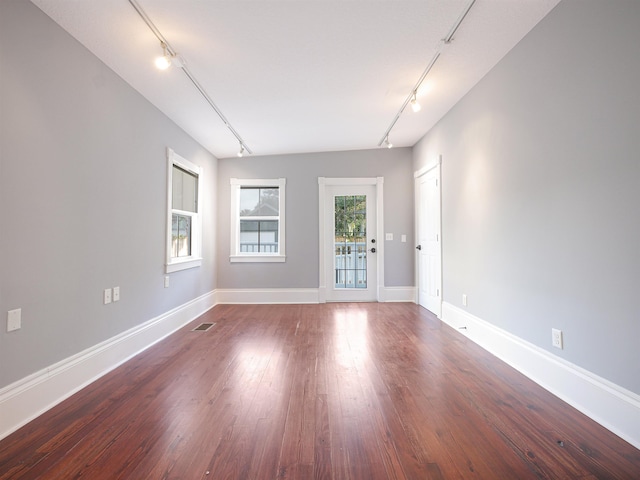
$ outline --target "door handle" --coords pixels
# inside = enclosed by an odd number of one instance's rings
[[[375,248],[371,248],[370,251],[372,253],[376,253],[376,249]]]
[[[420,245],[416,246],[417,251],[418,250],[421,250],[422,249],[421,245]]]

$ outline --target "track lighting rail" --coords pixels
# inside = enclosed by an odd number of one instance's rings
[[[191,72],[183,61],[181,61],[179,67],[206,101],[219,117],[227,128],[233,135],[247,153],[252,154],[253,152],[247,145],[206,91]],[[136,0],[128,0],[131,5],[156,37],[168,54],[172,57],[180,57],[177,53],[144,11]]]
[[[392,130],[409,103],[416,97],[418,90],[429,73],[441,55],[444,46],[450,44],[457,31],[476,1],[477,0],[471,0],[460,15],[447,35],[439,42],[437,50],[429,63],[408,95],[387,129],[378,143],[378,147],[389,144],[388,138]]]

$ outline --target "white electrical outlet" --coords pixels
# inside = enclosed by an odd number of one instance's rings
[[[112,289],[108,288],[109,289],[105,289],[103,293],[103,301],[105,305],[108,304],[110,304],[112,301]]]
[[[119,286],[117,286],[113,288],[113,294],[112,296],[113,302],[118,302],[120,299],[120,290]]]
[[[463,306],[467,306],[467,296],[466,294],[462,294],[462,304]]]
[[[8,311],[7,319],[7,332],[15,331],[21,328],[21,309],[16,309]]]
[[[555,348],[563,349],[563,336],[562,331],[554,328],[552,328],[552,346],[557,347]]]

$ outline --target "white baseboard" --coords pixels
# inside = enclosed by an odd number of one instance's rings
[[[384,287],[381,289],[380,302],[409,302],[416,303],[416,287]]]
[[[442,320],[449,325],[544,388],[637,448],[640,448],[640,396],[563,359],[554,355],[549,352],[507,332],[451,304],[443,303]]]
[[[220,289],[216,290],[216,304],[312,304],[319,303],[319,293],[317,288],[275,288],[273,289]]]
[[[325,289],[313,288],[276,288],[274,289],[220,289],[216,290],[216,304],[306,304],[325,303],[324,294]],[[381,287],[379,291],[380,302],[415,302],[415,287]]]
[[[70,396],[144,350],[156,343],[215,306],[214,292],[210,292],[168,312],[68,358],[61,361],[5,387],[0,390],[0,440]]]

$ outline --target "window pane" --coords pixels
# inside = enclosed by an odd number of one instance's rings
[[[367,273],[366,269],[359,269],[355,271],[357,276],[357,281],[355,287],[356,288],[366,288],[367,286],[367,280],[366,273]]]
[[[275,216],[279,215],[279,188],[261,188],[260,191],[260,204],[259,211],[258,215],[263,216]]]
[[[259,188],[240,188],[240,216],[250,216],[254,215],[253,211],[254,212],[258,210],[259,204]]]
[[[174,165],[172,173],[172,208],[175,209],[197,213],[197,181],[198,177],[194,174]]]
[[[183,215],[172,214],[172,252],[171,254],[172,258],[186,257],[191,255],[191,217]]]
[[[242,187],[240,190],[240,216],[279,216],[279,188]]]
[[[240,252],[245,253],[279,253],[278,231],[279,223],[277,220],[262,221],[249,220],[240,220]]]

